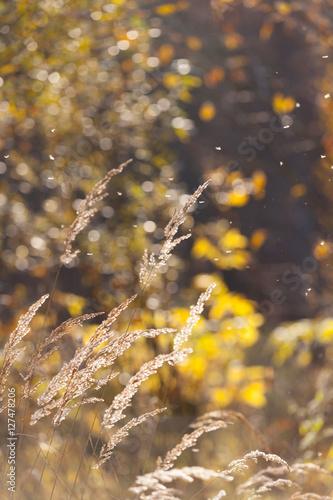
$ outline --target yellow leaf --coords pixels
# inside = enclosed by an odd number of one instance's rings
[[[58,351],[54,351],[49,357],[47,363],[48,361],[48,367],[52,367],[52,365],[55,365],[60,363],[61,361],[61,357],[59,352]]]
[[[162,5],[155,7],[155,9],[156,13],[163,16],[172,14],[176,12],[177,10],[177,6],[174,4],[164,4],[166,5]]]
[[[173,328],[177,328],[185,323],[188,318],[189,313],[188,309],[184,308],[178,308],[173,310],[172,311],[171,327]]]
[[[244,366],[239,364],[240,365],[232,365],[228,367],[227,376],[228,381],[231,383],[236,384],[240,382],[244,379]]]
[[[161,385],[161,383],[160,376],[157,374],[152,374],[147,380],[143,382],[142,389],[146,392],[154,391],[158,391]]]
[[[233,191],[229,194],[229,198],[228,205],[233,206],[243,206],[247,203],[249,199],[249,195],[245,193],[241,193]]]
[[[285,96],[281,93],[276,93],[273,98],[273,103],[272,103],[274,111],[278,114],[285,114],[289,113],[295,108],[296,104],[296,100],[291,96]]]
[[[245,328],[238,329],[237,333],[240,343],[244,346],[249,346],[254,345],[257,341],[259,337],[258,329],[247,326],[249,327]]]
[[[258,199],[262,199],[265,195],[265,189],[267,181],[267,178],[264,172],[260,170],[256,170],[252,175],[253,189],[253,193],[255,198]]]
[[[227,35],[226,34],[224,42],[226,46],[229,50],[234,50],[238,48],[242,42],[243,41],[243,37],[236,33],[231,33]]]
[[[205,257],[211,259],[217,258],[221,256],[219,251],[213,246],[207,238],[202,237],[197,239],[192,249],[192,255],[196,258],[200,258]]]
[[[202,81],[201,78],[193,75],[188,74],[183,76],[182,80],[184,83],[185,84],[190,87],[198,88],[202,85]]]
[[[171,89],[175,87],[181,82],[181,78],[180,75],[172,73],[167,73],[164,77],[163,79],[165,87],[166,87],[169,89]]]
[[[74,317],[82,314],[82,312],[87,302],[85,298],[72,294],[66,294],[66,302],[67,308],[70,314]]]
[[[233,228],[226,232],[221,238],[219,242],[219,245],[222,250],[230,250],[238,248],[244,248],[246,247],[248,242],[247,238],[243,235],[236,229]]]
[[[179,93],[179,99],[186,103],[190,103],[191,102],[193,98],[191,94],[191,93],[186,90],[184,90]]]
[[[191,372],[194,377],[200,379],[202,378],[205,372],[206,368],[206,361],[203,357],[199,356],[192,355],[189,359],[189,363],[184,367],[181,367]]]
[[[234,391],[230,388],[216,388],[211,391],[211,397],[212,401],[217,403],[222,407],[226,407],[232,402],[233,398],[233,393]]]
[[[333,318],[327,318],[322,321],[318,327],[318,329],[316,337],[319,342],[328,343],[332,341],[333,335]]]
[[[256,251],[258,251],[261,247],[265,241],[267,237],[267,231],[264,229],[258,229],[253,232],[251,238],[250,242],[250,246],[251,250]]]
[[[282,366],[286,359],[287,359],[292,356],[292,355],[294,351],[294,346],[291,344],[283,344],[274,352],[273,357],[273,361],[276,366]]]
[[[182,142],[187,143],[190,141],[190,137],[187,131],[181,128],[175,128],[174,130],[176,134],[180,140]]]
[[[193,51],[197,51],[201,50],[202,46],[202,42],[198,37],[192,36],[190,36],[186,38],[186,43],[189,49]]]
[[[251,302],[247,299],[239,295],[237,295],[232,298],[231,304],[233,308],[235,316],[248,316],[254,312],[254,308]],[[251,324],[253,327],[252,323]]]
[[[218,347],[216,344],[216,337],[215,337],[211,334],[207,334],[200,337],[197,345],[197,349],[200,350],[204,351],[204,355],[212,358],[213,357],[218,353]]]
[[[161,65],[165,65],[169,63],[172,59],[174,56],[174,49],[172,45],[168,44],[164,44],[159,48],[158,55]],[[172,84],[171,88],[174,86]],[[179,81],[179,80],[180,79],[176,80]]]
[[[224,80],[225,76],[225,71],[220,67],[215,67],[211,69],[209,73],[207,73],[204,77],[204,82],[207,87],[211,88],[215,86],[219,83]]]
[[[308,366],[311,362],[312,360],[312,356],[311,352],[307,351],[303,351],[299,353],[298,354],[296,358],[297,365],[300,367],[304,367]]]
[[[199,110],[199,115],[202,121],[211,121],[216,115],[216,109],[214,105],[211,101],[205,101],[201,106]]]
[[[223,295],[222,293],[219,297],[215,298],[215,299],[211,308],[209,311],[209,318],[218,320],[222,318],[226,310],[227,311],[232,311],[232,309],[228,300],[230,296],[230,294]]]
[[[313,252],[314,257],[318,260],[322,260],[326,258],[330,255],[332,251],[331,247],[329,243],[325,241],[319,241],[315,246]]]
[[[246,389],[241,391],[240,395],[242,401],[256,408],[260,408],[264,407],[266,403],[265,390],[265,383],[262,381],[257,381],[248,385]]]
[[[14,72],[18,69],[17,65],[12,64],[9,64],[2,66],[1,70],[1,74],[4,75],[9,74]]]
[[[265,377],[266,373],[266,368],[267,367],[258,365],[259,366],[250,366],[246,368],[246,374],[247,378],[251,380],[262,379]]]
[[[263,40],[269,40],[271,36],[274,29],[274,25],[265,23],[261,28],[259,34],[260,38]]]
[[[276,8],[279,13],[283,15],[289,15],[292,11],[292,9],[289,3],[281,1],[279,1],[275,3]]]

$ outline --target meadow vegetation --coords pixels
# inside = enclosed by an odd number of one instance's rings
[[[1,497],[17,499],[158,499],[315,500],[333,498],[332,391],[333,330],[332,307],[333,260],[332,193],[333,136],[332,113],[332,0],[303,1],[231,0],[154,2],[137,0],[42,0],[0,1],[0,13],[5,22],[0,28],[0,310],[0,421]]]

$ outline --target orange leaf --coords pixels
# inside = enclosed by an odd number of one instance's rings
[[[211,101],[205,101],[201,106],[199,110],[199,115],[202,121],[211,121],[216,115],[216,109],[214,105]]]

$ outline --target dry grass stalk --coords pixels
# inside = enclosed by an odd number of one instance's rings
[[[165,483],[169,483],[178,480],[186,482],[191,482],[195,479],[203,481],[211,481],[219,478],[228,481],[233,481],[234,477],[231,475],[236,472],[242,472],[248,468],[247,461],[252,459],[256,464],[259,458],[282,465],[282,469],[286,468],[288,470],[288,464],[278,456],[273,454],[267,454],[257,450],[249,453],[239,460],[232,461],[225,470],[216,472],[202,467],[190,467],[179,469],[173,468],[175,458],[179,456],[181,452],[187,448],[185,439],[185,446],[181,449],[174,448],[170,453],[169,460],[167,460],[168,454],[165,460],[157,466],[154,472],[138,477],[134,487],[130,488],[130,491],[138,495],[141,500],[149,500],[153,498],[157,498],[156,493],[160,493],[160,499],[169,498],[163,494],[177,494],[176,499],[180,499],[182,492],[166,488]],[[291,481],[279,480],[274,486],[286,486],[293,483]],[[225,490],[220,490],[213,500],[218,500],[225,496]],[[213,430],[208,427],[206,432]],[[267,491],[270,491],[268,487],[268,480],[267,483]],[[257,492],[250,491],[255,495]],[[182,443],[186,437],[184,436]],[[244,493],[240,491],[237,493]]]
[[[322,499],[326,500],[331,497],[317,495],[314,493],[305,492],[302,490],[307,488],[307,481],[314,477],[317,484],[323,484],[323,481],[319,479],[321,473],[326,476],[332,476],[328,471],[315,464],[309,463],[304,464],[296,463],[290,466],[268,467],[253,475],[244,483],[237,488],[236,492],[237,496],[243,497],[249,500],[253,500],[259,498],[267,498],[266,495],[272,493],[279,496],[277,498],[282,498],[282,491],[286,492],[283,498],[291,500]],[[293,493],[289,490],[293,488]]]
[[[165,240],[158,256],[156,256],[152,253],[149,257],[147,250],[144,253],[140,270],[140,281],[144,286],[148,286],[156,275],[158,269],[165,265],[171,256],[174,249],[180,242],[191,237],[191,232],[183,236],[174,239],[180,227],[185,220],[186,215],[190,209],[195,203],[210,182],[210,179],[203,184],[199,186],[195,192],[190,197],[182,209],[176,209],[172,217],[164,230]]]
[[[153,472],[138,477],[136,480],[135,486],[131,487],[129,491],[139,496],[140,500],[149,500],[154,498],[162,500],[172,497],[166,495],[178,495],[171,498],[179,500],[181,493],[180,491],[166,487],[165,484],[171,483],[175,481],[181,481],[187,483],[192,483],[196,479],[203,481],[211,481],[220,478],[226,479],[221,473],[198,466],[191,466],[178,469],[164,470],[158,469]]]
[[[274,491],[275,490],[285,490],[288,488],[296,487],[296,488],[300,489],[300,488],[297,484],[290,480],[279,478],[281,479],[267,481],[266,484],[258,488],[255,493],[255,496],[250,497],[253,498],[259,498],[261,497],[263,493],[270,493]]]
[[[93,334],[88,341],[87,345],[95,345],[100,339],[102,337],[110,330],[111,326],[122,312],[127,309],[131,302],[132,302],[137,298],[137,294],[134,294],[133,296],[123,302],[118,306],[112,309],[105,320],[99,325]]]
[[[193,432],[184,435],[179,444],[176,445],[173,449],[168,452],[166,456],[162,461],[158,461],[157,469],[170,470],[174,465],[175,460],[187,449],[193,447],[197,442],[197,441],[203,434],[211,432],[219,429],[224,428],[234,423],[230,421],[212,418],[210,417],[203,421],[197,421],[191,426],[196,428]]]
[[[294,494],[288,499],[291,500],[332,500],[332,496],[325,496],[314,493],[305,493],[301,494],[297,493],[298,494]]]
[[[298,492],[300,488],[295,482],[285,478],[288,473],[288,467],[282,466],[278,468],[268,467],[252,476],[244,483],[237,488],[236,493],[239,496],[246,496],[246,498],[260,498],[263,493],[270,492],[275,488],[284,489],[294,487]]]
[[[145,422],[148,418],[153,417],[158,414],[166,410],[166,408],[160,408],[146,413],[137,418],[131,419],[127,424],[122,427],[109,439],[108,443],[103,446],[100,454],[101,460],[92,469],[97,469],[112,456],[114,448],[129,435],[130,430],[139,425]]]
[[[246,490],[247,498],[249,500],[255,500],[260,498],[267,493],[281,493],[281,492],[294,487],[298,490],[300,490],[300,488],[297,484],[292,481],[285,479],[280,478],[275,480],[268,480],[261,486],[257,487],[251,491],[252,490]],[[290,492],[287,493],[290,494]]]
[[[273,462],[283,466],[290,470],[290,468],[286,461],[277,455],[273,454],[268,454],[258,450],[255,450],[245,455],[242,459],[235,460],[230,463],[227,468],[224,472],[227,473],[241,472],[246,469],[248,469],[247,461],[251,460],[257,463],[259,458],[264,459],[262,460]]]
[[[164,328],[162,329],[154,329],[140,330],[131,332],[127,332],[123,334],[98,351],[98,352],[87,361],[86,365],[92,373],[96,372],[98,369],[107,367],[112,365],[114,361],[122,355],[132,344],[136,339],[145,337],[146,338],[155,338],[160,335],[174,333],[174,329]]]
[[[201,294],[196,304],[190,307],[190,314],[186,322],[186,324],[181,330],[175,337],[174,342],[174,350],[180,349],[183,344],[187,341],[189,336],[191,333],[193,328],[199,320],[204,307],[205,302],[209,299],[212,292],[216,284],[211,284],[204,293]]]
[[[47,388],[44,392],[38,399],[38,404],[43,407],[35,412],[32,416],[30,421],[31,425],[35,424],[39,419],[49,414],[55,407],[53,401],[56,397],[59,391],[66,388],[60,399],[56,400],[58,408],[53,420],[53,425],[57,426],[65,417],[69,413],[67,405],[75,398],[81,396],[84,392],[93,387],[96,391],[97,390],[118,374],[110,374],[106,379],[98,380],[94,377],[97,369],[110,366],[119,354],[122,346],[117,350],[108,349],[106,346],[100,355],[100,351],[94,352],[94,350],[99,348],[104,342],[109,342],[115,334],[110,328],[121,312],[126,309],[131,302],[135,299],[135,295],[111,311],[106,319],[97,328],[93,334],[88,340],[84,346],[77,349],[71,361],[63,365],[59,372],[51,379]],[[130,345],[127,338],[125,343],[126,347]]]
[[[294,463],[291,468],[292,472],[293,472],[300,475],[315,474],[317,475],[320,474],[332,476],[332,473],[331,473],[325,469],[324,469],[318,465],[313,463]]]
[[[227,494],[225,490],[221,490],[211,499],[209,500],[222,500],[222,498],[226,497]]]
[[[117,168],[109,171],[104,178],[99,181],[81,202],[77,210],[77,216],[69,228],[67,234],[65,242],[65,250],[60,259],[61,263],[66,264],[70,263],[79,252],[79,249],[72,253],[72,245],[75,240],[77,235],[88,225],[90,221],[97,211],[95,207],[96,203],[100,201],[108,195],[105,192],[108,184],[113,177],[123,171],[124,169],[132,160],[129,160],[122,164]]]
[[[30,323],[38,310],[50,295],[46,294],[29,307],[28,311],[20,317],[16,328],[10,335],[9,339],[4,348],[4,356],[2,368],[0,375],[0,401],[3,400],[3,395],[5,388],[5,384],[8,378],[10,371],[12,365],[24,348],[14,350],[14,347],[30,332]],[[5,408],[1,407],[0,412]]]
[[[28,374],[23,378],[25,382],[22,392],[22,397],[25,398],[30,397],[35,391],[40,383],[40,381],[33,387],[31,387],[30,382],[37,367],[48,358],[49,358],[54,351],[58,349],[58,345],[43,354],[43,350],[48,346],[60,340],[66,335],[75,327],[83,324],[83,322],[105,313],[93,313],[82,315],[76,318],[71,318],[65,321],[51,332],[49,336],[42,342],[40,341],[37,346],[36,350],[27,364]]]
[[[137,493],[142,500],[149,500],[157,497],[157,493],[160,493],[160,499],[168,498],[169,493],[174,495],[177,500],[181,498],[181,492],[173,489],[167,489],[163,483],[175,481],[177,479],[187,480],[183,475],[185,469],[174,469],[174,461],[187,449],[195,445],[200,436],[205,433],[224,428],[238,420],[246,424],[246,427],[252,429],[252,427],[245,418],[236,412],[226,410],[207,412],[195,420],[191,425],[194,431],[184,436],[178,445],[168,452],[164,460],[158,459],[155,471],[137,478],[135,485],[130,491]],[[220,478],[226,481],[232,481],[234,472],[242,472],[248,468],[247,461],[252,459],[256,464],[259,458],[281,465],[278,470],[289,470],[288,464],[278,456],[270,453],[265,453],[257,450],[247,454],[243,458],[239,460],[232,461],[225,470],[216,472],[200,468],[193,467],[188,469],[196,472],[191,477],[205,481]],[[213,500],[217,500],[225,496],[225,490],[220,490]]]
[[[196,428],[208,423],[212,420],[210,419],[224,420],[229,423],[239,422],[250,431],[255,441],[259,441],[269,454],[270,450],[271,452],[269,445],[260,431],[254,427],[252,425],[241,413],[231,410],[217,410],[215,411],[207,412],[196,419],[190,426],[192,428]]]
[[[130,404],[133,397],[137,392],[141,384],[159,369],[163,364],[168,363],[172,365],[183,360],[185,356],[192,352],[191,349],[184,349],[176,352],[174,351],[168,354],[162,354],[157,356],[152,360],[144,364],[134,376],[132,376],[127,385],[114,399],[110,407],[105,411],[103,419],[103,427],[107,428],[111,428],[119,421],[125,417],[124,411]]]
[[[208,419],[212,418],[230,420],[234,422],[238,421],[251,432],[254,441],[259,441],[268,453],[271,451],[269,446],[262,433],[251,424],[241,413],[231,410],[219,410],[208,412],[197,418],[193,424],[191,424],[191,427],[201,424],[199,423]]]
[[[92,345],[89,338],[86,346],[77,350],[74,357],[71,362],[63,366],[59,373],[51,380],[48,387],[42,396],[38,400],[38,404],[44,407],[35,412],[31,420],[31,425],[35,424],[39,419],[47,415],[55,408],[53,400],[57,401],[57,410],[53,419],[53,425],[56,426],[67,416],[70,411],[77,403],[72,404],[68,406],[71,401],[78,397],[83,395],[88,389],[98,390],[112,379],[119,375],[119,373],[110,373],[105,379],[97,379],[95,376],[96,372],[102,368],[109,368],[122,355],[125,350],[129,348],[136,339],[143,337],[154,338],[158,335],[172,333],[172,329],[162,329],[156,330],[152,329],[132,332],[127,332],[116,339],[110,340],[115,333],[109,330],[109,323],[107,323],[107,329],[103,336],[100,330],[96,341]],[[55,399],[59,390],[65,388],[64,392],[59,399]],[[95,351],[100,345],[109,340],[107,345]],[[90,402],[93,400],[89,399],[85,402]]]

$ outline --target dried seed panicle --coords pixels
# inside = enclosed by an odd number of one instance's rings
[[[185,220],[186,215],[190,209],[195,203],[202,193],[205,188],[210,184],[210,179],[203,184],[197,188],[197,189],[189,198],[183,207],[175,210],[173,215],[164,230],[165,240],[157,257],[152,253],[149,257],[147,250],[145,250],[142,260],[140,270],[140,281],[144,286],[148,286],[156,275],[157,271],[169,260],[175,247],[181,242],[191,237],[191,232],[175,239],[175,235],[177,234],[179,228]]]
[[[5,389],[5,384],[9,376],[10,368],[19,355],[25,348],[17,349],[15,351],[14,347],[30,332],[30,323],[38,310],[50,295],[45,294],[32,305],[29,308],[27,312],[20,317],[16,328],[10,335],[9,339],[4,349],[4,358],[2,368],[0,375],[0,402],[3,398],[3,394]],[[0,412],[5,408],[1,407]]]
[[[193,328],[199,320],[204,307],[205,302],[209,299],[214,288],[216,284],[211,284],[206,291],[201,294],[196,304],[190,307],[190,314],[187,320],[186,324],[179,333],[175,336],[174,343],[174,349],[177,350],[187,341],[189,336],[191,333]]]
[[[97,211],[95,205],[107,195],[105,191],[110,180],[116,175],[122,172],[124,169],[132,160],[131,159],[126,162],[121,164],[118,168],[110,170],[103,179],[96,183],[92,189],[80,203],[77,210],[77,215],[75,219],[68,229],[65,241],[65,250],[60,259],[61,263],[66,264],[70,263],[78,254],[79,250],[72,252],[72,245],[78,235],[88,224]]]
[[[45,347],[55,343],[62,339],[66,335],[76,326],[82,325],[86,321],[105,313],[100,312],[98,313],[94,313],[82,315],[76,318],[71,318],[65,321],[51,332],[49,336],[42,342],[40,341],[37,346],[36,350],[27,363],[28,374],[22,378],[25,382],[22,392],[22,397],[25,398],[29,397],[34,393],[38,386],[39,382],[35,386],[31,386],[30,382],[34,373],[36,368],[43,362],[50,357],[53,352],[58,349],[58,345],[43,354],[43,351]]]
[[[139,417],[131,419],[128,423],[119,429],[102,448],[100,454],[101,460],[92,469],[97,469],[112,456],[113,450],[122,440],[128,436],[131,429],[145,422],[148,418],[153,417],[158,414],[166,410],[166,408],[160,408],[144,414]]]
[[[168,363],[172,365],[183,360],[183,358],[193,351],[190,349],[185,349],[178,351],[174,351],[168,354],[162,354],[157,356],[152,360],[142,365],[138,372],[130,379],[127,385],[114,399],[109,408],[105,411],[103,419],[103,426],[106,428],[111,428],[119,421],[125,418],[124,410],[129,406],[133,397],[137,392],[141,384],[159,369],[163,364]]]

